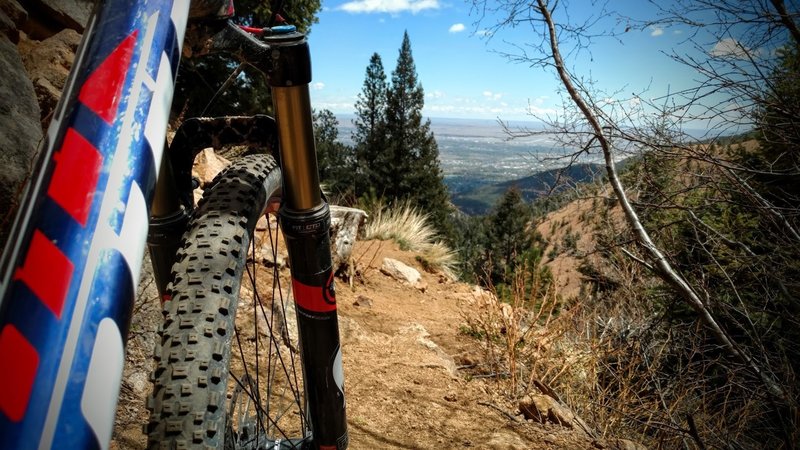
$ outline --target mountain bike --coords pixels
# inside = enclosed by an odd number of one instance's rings
[[[305,37],[288,24],[259,29],[233,25],[231,4],[174,0],[117,0],[99,2],[87,25],[82,42],[0,263],[0,446],[4,448],[108,448],[124,362],[124,351],[137,284],[147,241],[165,318],[158,334],[149,423],[144,425],[150,448],[298,448],[343,449],[348,446],[341,352],[329,241],[330,213],[318,181],[308,86],[311,78],[309,49]],[[165,145],[173,89],[184,42],[195,53],[227,52],[266,73],[271,86],[275,119],[267,116],[188,119],[182,123],[170,145]],[[205,147],[246,146],[246,150],[204,188],[203,198],[195,205],[191,170],[195,155]],[[260,279],[255,240],[286,243],[291,280],[283,280],[278,270]],[[282,237],[265,234],[280,226]],[[294,301],[283,300],[291,285]]]

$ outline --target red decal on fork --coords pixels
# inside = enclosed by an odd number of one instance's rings
[[[337,309],[334,288],[333,273],[331,272],[324,286],[310,286],[302,283],[292,278],[292,285],[294,292],[295,303],[302,308],[308,311],[321,313],[334,311]]]

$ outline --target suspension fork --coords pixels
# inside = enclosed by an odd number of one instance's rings
[[[283,179],[283,200],[279,214],[289,256],[294,297],[296,305],[298,328],[310,421],[312,425],[314,446],[321,449],[344,449],[348,446],[342,362],[329,234],[331,221],[329,207],[321,194],[313,132],[313,125],[308,86],[311,81],[310,53],[305,36],[297,32],[265,38],[271,50],[273,69],[269,76],[280,144],[280,157]]]
[[[154,280],[162,303],[170,299],[167,285],[171,278],[171,269],[180,246],[180,242],[188,224],[190,216],[190,209],[181,204],[179,194],[173,174],[171,159],[166,156],[162,159],[151,208],[147,243],[149,248]]]
[[[311,76],[310,52],[305,36],[294,31],[294,27],[277,27],[272,29],[272,34],[259,40],[228,22],[223,27],[200,25],[187,29],[187,42],[202,42],[203,46],[192,51],[197,55],[213,52],[224,52],[235,55],[268,75],[277,123],[279,155],[283,179],[283,196],[279,215],[288,251],[297,318],[309,419],[312,426],[314,448],[322,450],[343,450],[348,446],[342,362],[329,236],[331,220],[329,208],[320,191],[309,91]],[[161,272],[163,279],[156,274],[160,292],[164,294],[169,268],[177,248],[176,243],[187,221],[186,208],[174,200],[187,192],[192,153],[181,156],[184,145],[173,142],[170,158],[165,159],[153,210],[156,221],[161,220],[161,227],[155,226],[152,219],[150,242],[155,272]],[[171,179],[170,170],[174,172],[177,187],[168,183],[161,185],[162,179]],[[188,37],[193,34],[211,36],[210,40]],[[270,128],[267,123],[260,128]]]

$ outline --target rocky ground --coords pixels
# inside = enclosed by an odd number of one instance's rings
[[[360,275],[354,279],[352,287],[340,279],[337,291],[344,358],[351,449],[401,448],[490,448],[495,449],[614,448],[613,443],[595,440],[573,423],[560,424],[556,416],[539,421],[525,417],[518,406],[504,397],[498,384],[490,378],[472,377],[468,369],[481,364],[484,356],[478,341],[459,331],[476,295],[483,295],[472,286],[450,281],[439,273],[426,273],[415,260],[414,254],[401,251],[392,242],[369,241],[356,243],[353,255]],[[114,436],[114,448],[145,448],[145,438],[140,429],[146,421],[145,399],[148,391],[149,356],[159,315],[157,298],[152,290],[146,290],[137,303]],[[421,281],[415,286],[380,271],[385,258],[398,260],[421,272]],[[147,288],[151,283],[145,276],[141,286]]]

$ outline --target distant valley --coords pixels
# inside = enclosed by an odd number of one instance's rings
[[[473,188],[459,192],[454,192],[451,187],[451,197],[453,204],[466,214],[471,215],[484,215],[490,212],[496,203],[510,187],[515,187],[520,190],[525,201],[529,203],[544,195],[559,192],[577,183],[588,182],[602,175],[604,167],[598,164],[579,163],[566,168],[545,170],[522,178],[496,183],[477,183]]]
[[[498,122],[494,120],[431,118],[431,126],[439,148],[441,165],[445,181],[451,194],[452,202],[463,212],[470,215],[480,215],[488,213],[500,197],[512,186],[517,186],[529,202],[550,191],[556,181],[575,183],[592,179],[599,170],[599,160],[584,160],[559,175],[560,169],[568,164],[571,151],[560,147],[544,136],[532,136],[510,139]],[[353,130],[352,116],[339,115],[339,139],[346,144],[352,144],[351,134]],[[522,128],[541,131],[541,124],[517,122],[507,124],[512,128]]]

